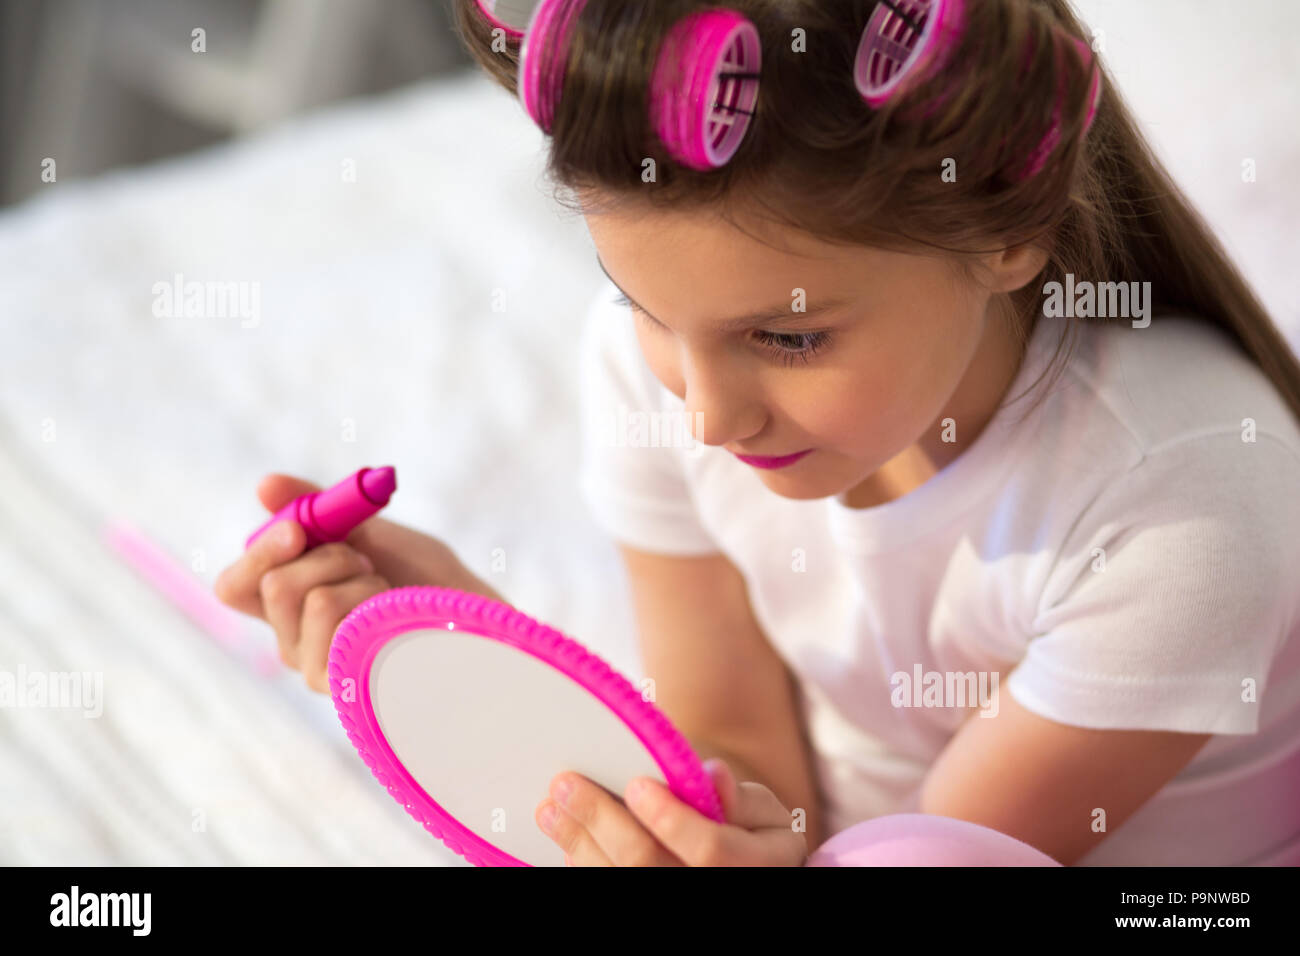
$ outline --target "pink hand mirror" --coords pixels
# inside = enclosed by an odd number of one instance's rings
[[[634,685],[577,642],[505,604],[477,594],[441,587],[400,587],[375,595],[354,608],[335,631],[327,664],[331,695],[346,734],[378,781],[426,830],[473,864],[481,866],[564,866],[564,852],[538,828],[533,816],[557,773],[573,770],[619,797],[633,777],[646,776],[664,783],[675,796],[715,821],[724,819],[710,776],[684,737]]]

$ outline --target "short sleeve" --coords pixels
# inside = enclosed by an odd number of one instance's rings
[[[656,415],[664,422],[668,399],[677,399],[660,384],[644,361],[636,336],[630,310],[611,301],[618,291],[608,285],[587,311],[580,346],[580,386],[583,435],[579,477],[581,494],[595,522],[615,540],[644,551],[683,556],[716,553],[721,550],[701,524],[683,467],[683,450],[670,443],[649,444],[636,436],[646,433],[634,427],[636,416]]]
[[[1271,664],[1295,626],[1300,579],[1300,459],[1292,446],[1261,432],[1254,443],[1223,433],[1184,440],[1149,455],[1104,487],[1074,525],[1045,583],[1026,654],[1007,679],[1007,689],[1024,707],[1057,722],[1086,727],[1236,734],[1257,732]]]

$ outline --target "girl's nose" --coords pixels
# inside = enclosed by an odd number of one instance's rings
[[[706,363],[689,360],[683,370],[685,411],[694,439],[702,444],[716,446],[743,442],[763,427],[764,414],[761,404],[754,400],[747,385],[734,370],[719,362]]]

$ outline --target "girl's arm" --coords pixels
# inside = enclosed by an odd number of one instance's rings
[[[761,631],[750,606],[743,577],[725,556],[676,557],[644,552],[619,545],[631,584],[645,676],[654,679],[656,703],[695,747],[702,759],[718,756],[729,763],[738,781],[753,780],[771,790],[787,808],[806,810],[806,837],[810,851],[822,843],[821,812],[789,673]]]
[[[988,719],[977,713],[966,720],[930,769],[920,795],[920,812],[973,821],[1020,839],[1066,865],[1072,865],[1118,827],[1188,763],[1212,735],[1165,731],[1092,729],[1056,723],[1025,709],[1008,693],[1000,693],[997,715]],[[1093,830],[1098,810],[1104,811],[1104,831]]]

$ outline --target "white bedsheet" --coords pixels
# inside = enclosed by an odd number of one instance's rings
[[[309,692],[295,672],[262,677],[185,618],[102,543],[104,523],[122,517],[150,534],[209,587],[262,517],[253,486],[272,469],[331,483],[363,465],[395,464],[400,488],[385,515],[442,537],[521,609],[567,632],[633,675],[632,622],[615,552],[589,522],[574,483],[578,435],[575,343],[582,309],[603,283],[582,223],[558,210],[541,175],[543,139],[510,97],[474,73],[331,109],[237,144],[83,183],[52,183],[39,198],[0,217],[0,670],[102,671],[105,712],[96,720],[56,708],[0,710],[0,864],[381,863],[465,865],[409,819],[354,755],[327,697]],[[1106,28],[1107,58],[1162,154],[1296,341],[1300,303],[1294,284],[1300,138],[1284,118],[1299,98],[1290,49],[1300,17],[1288,4],[1260,2],[1224,32],[1209,2],[1081,3],[1088,22]],[[260,283],[261,319],[155,317],[153,285],[183,279]],[[250,621],[250,639],[275,647],[269,627]],[[1257,158],[1258,182],[1241,182],[1241,159]],[[491,310],[495,289],[506,290],[507,311]],[[496,548],[507,560],[504,573],[490,570]]]
[[[463,863],[406,816],[355,755],[326,696],[309,691],[295,672],[268,681],[225,650],[140,579],[101,540],[106,522],[123,518],[155,539],[209,587],[264,515],[253,491],[263,473],[283,470],[328,485],[364,465],[396,465],[400,487],[384,515],[441,537],[518,607],[580,640],[630,676],[637,666],[617,553],[589,521],[573,480],[578,445],[575,343],[583,309],[602,280],[582,223],[556,208],[541,173],[543,140],[510,97],[476,74],[334,109],[242,143],[88,183],[51,186],[47,196],[0,216],[0,285],[5,345],[0,364],[0,671],[103,671],[105,712],[97,720],[55,709],[0,710],[0,863]],[[260,282],[261,319],[156,317],[153,285],[188,279]],[[247,618],[261,644],[275,648],[270,627]],[[491,310],[496,289],[506,290],[506,312]],[[356,183],[342,181],[346,160],[354,162]]]

